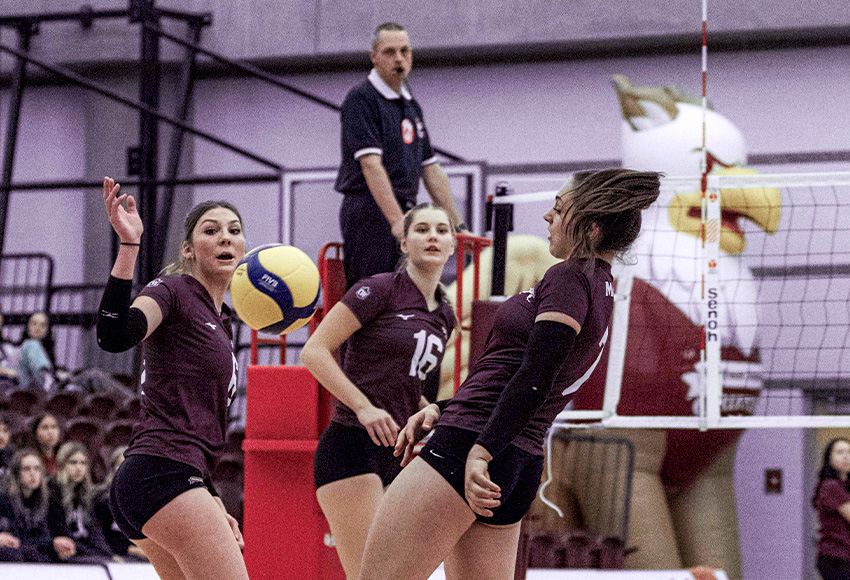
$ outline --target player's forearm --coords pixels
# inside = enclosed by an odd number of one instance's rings
[[[395,196],[387,173],[382,163],[380,155],[367,155],[361,158],[361,165],[367,185],[374,199],[389,223],[393,225],[403,219],[403,213]]]
[[[367,397],[353,384],[340,367],[330,350],[319,345],[308,342],[302,349],[300,356],[301,361],[314,376],[318,382],[343,404],[350,409],[355,412],[371,404]]]
[[[120,245],[118,253],[111,272],[112,276],[119,279],[130,280],[134,278],[135,267],[140,248],[139,246],[124,245]]]
[[[445,209],[450,215],[455,225],[463,224],[463,218],[458,210],[454,199],[451,193],[450,184],[448,176],[444,169],[437,163],[426,165],[423,169],[423,182],[430,197],[435,204]]]

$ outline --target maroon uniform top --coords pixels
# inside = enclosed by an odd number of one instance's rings
[[[816,501],[816,506],[819,518],[820,526],[818,546],[818,553],[829,556],[846,560],[850,560],[850,524],[837,509],[842,505],[850,502],[850,494],[847,490],[844,483],[836,479],[826,479],[820,485]]]
[[[585,272],[586,260],[564,261],[552,266],[534,288],[511,297],[497,310],[484,353],[474,364],[467,378],[440,417],[439,424],[481,432],[493,411],[505,386],[521,366],[528,340],[536,317],[544,312],[561,312],[573,318],[582,326],[573,348],[555,379],[549,396],[528,424],[512,444],[530,454],[541,455],[545,435],[558,413],[562,411],[572,396],[590,375],[598,362],[608,335],[608,328],[613,308],[613,281],[610,263],[597,259],[590,273]]]
[[[406,271],[378,274],[357,282],[341,299],[363,326],[348,339],[343,366],[344,373],[368,398],[373,405],[388,412],[399,426],[403,426],[411,415],[418,411],[424,383],[428,374],[439,371],[445,348],[445,344],[455,325],[455,317],[452,308],[438,287],[439,306],[433,311],[429,311],[424,297]],[[332,420],[351,427],[362,427],[354,412],[338,401]]]
[[[152,298],[160,307],[163,318],[161,324],[143,343],[144,364],[141,381],[142,393],[140,421],[135,425],[132,441],[125,455],[144,454],[168,458],[185,463],[199,469],[204,476],[210,475],[224,446],[228,407],[235,392],[237,372],[236,360],[233,353],[230,309],[224,304],[219,316],[212,298],[202,284],[190,275],[155,278],[139,294]]]

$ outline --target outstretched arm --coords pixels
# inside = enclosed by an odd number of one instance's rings
[[[443,208],[450,216],[456,226],[459,226],[460,233],[469,233],[462,216],[458,210],[450,189],[450,184],[448,176],[439,163],[431,163],[423,167],[422,179],[429,196],[435,204]]]

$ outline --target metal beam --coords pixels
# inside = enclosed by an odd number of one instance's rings
[[[229,66],[300,96],[314,103],[338,112],[342,110],[340,106],[332,102],[312,94],[282,81],[276,76],[248,63],[236,61],[225,57],[170,33],[158,27],[154,28],[161,36],[185,47],[194,49],[199,53],[221,63]],[[432,146],[434,151],[452,160],[462,162],[466,160],[462,157],[444,149]],[[149,25],[144,24],[145,28],[153,28]]]
[[[21,106],[25,84],[26,70],[26,59],[18,58],[15,69],[15,75],[10,98],[5,146],[4,151],[2,173],[0,177],[0,256],[3,252],[8,212],[10,188],[14,166],[15,154],[17,142]],[[31,38],[37,31],[37,25],[31,21],[18,27],[19,47],[24,54],[29,48]]]
[[[156,185],[229,185],[239,183],[278,183],[280,179],[279,174],[235,174],[231,175],[224,174],[218,175],[197,176],[170,180],[166,179],[160,179],[152,182]],[[89,188],[98,189],[102,188],[102,180],[58,180],[54,181],[25,182],[13,183],[9,186],[9,191],[43,191],[65,189],[84,189]],[[142,181],[138,179],[128,179],[114,178],[125,188],[141,185]]]
[[[137,110],[143,110],[157,118],[171,125],[179,127],[188,133],[203,138],[228,150],[237,153],[278,172],[284,170],[281,165],[271,160],[246,150],[221,139],[207,132],[197,129],[192,126],[152,109],[137,101],[127,98],[64,67],[47,63],[24,52],[5,45],[0,44],[0,52],[5,52],[19,57],[47,71],[64,78],[92,91]]]
[[[161,197],[157,204],[158,210],[155,216],[155,230],[158,235],[150,240],[152,249],[152,263],[161,269],[164,260],[172,211],[175,201],[175,192],[176,186],[172,183],[163,188]],[[195,68],[197,51],[191,48],[186,48],[187,52],[182,68],[181,74],[182,100],[178,103],[175,117],[184,122],[188,120],[189,113],[191,109],[195,76]],[[171,141],[167,161],[168,165],[165,174],[165,179],[172,181],[177,178],[182,154],[184,139],[184,132],[179,128],[174,128],[171,135]],[[203,24],[199,20],[188,24],[189,31],[195,44],[199,43]]]

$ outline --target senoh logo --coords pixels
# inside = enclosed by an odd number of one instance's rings
[[[410,120],[405,118],[401,123],[402,137],[405,144],[411,144],[414,140],[415,135],[414,131],[414,127]]]
[[[709,199],[712,203],[713,202],[717,201],[718,197],[716,193],[712,193],[709,195]]]
[[[719,308],[718,299],[719,293],[717,287],[711,287],[707,289],[708,305],[706,327],[706,342],[716,342],[720,340],[719,333]]]

